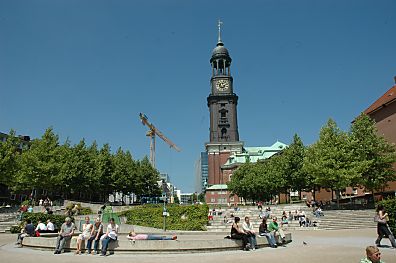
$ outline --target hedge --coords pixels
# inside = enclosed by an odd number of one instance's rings
[[[394,234],[396,234],[396,198],[389,198],[391,199],[386,199],[382,201],[381,201],[377,204],[382,204],[384,207],[389,216],[389,223],[388,221],[389,226]]]
[[[171,204],[166,206],[169,216],[166,217],[166,229],[171,230],[190,230],[201,231],[205,230],[208,222],[208,205],[198,205],[182,206],[175,204]],[[162,229],[163,227],[163,205],[144,205],[122,212],[118,215],[127,217],[127,224],[137,225],[151,227]]]
[[[39,220],[44,223],[49,219],[50,219],[53,224],[54,224],[56,229],[60,229],[61,225],[65,222],[65,218],[68,216],[62,215],[47,214],[41,213],[23,213],[23,215],[22,222],[17,226],[12,227],[11,230],[12,233],[19,233],[29,218],[35,227],[36,226],[37,226]],[[74,217],[71,217],[72,221],[74,221]]]

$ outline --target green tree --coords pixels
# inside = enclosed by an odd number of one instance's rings
[[[311,187],[311,178],[307,175],[302,170],[305,153],[305,147],[300,137],[296,133],[293,138],[293,142],[280,154],[280,158],[281,158],[283,162],[281,174],[284,184],[283,188],[286,189],[288,194],[292,191],[298,191],[301,199],[301,191]]]
[[[19,169],[16,175],[16,180],[17,184],[12,185],[14,190],[43,189],[50,191],[56,189],[56,183],[61,167],[59,149],[60,149],[58,135],[54,134],[53,129],[48,127],[41,139],[36,139],[32,141],[29,150],[22,152],[21,157],[18,162],[19,166]]]
[[[396,180],[395,171],[392,166],[396,159],[396,153],[395,146],[387,142],[383,137],[379,135],[374,121],[370,117],[363,113],[351,124],[350,137],[350,148],[353,153],[354,162],[359,171],[362,175],[356,183],[364,186],[368,191],[372,192],[384,189],[388,182]]]
[[[18,162],[19,152],[18,147],[20,143],[20,139],[15,135],[15,131],[11,130],[5,142],[0,142],[0,184],[3,184],[7,186],[12,186],[15,178],[15,175],[18,169]]]
[[[175,204],[180,204],[180,201],[177,195],[175,194],[173,195],[174,201]]]
[[[345,132],[341,131],[333,120],[330,118],[326,125],[321,129],[320,133],[319,140],[308,148],[304,160],[303,168],[305,173],[313,177],[315,184],[324,188],[330,188],[336,192],[337,205],[339,204],[340,194],[346,187],[350,186],[357,181],[360,175],[353,162],[353,155],[349,148],[348,136]]]
[[[152,165],[146,155],[142,160],[138,162],[138,175],[136,184],[137,184],[136,194],[140,196],[160,196],[161,194],[161,190],[158,185],[159,177],[159,171],[152,167]]]
[[[101,193],[100,194],[101,198],[103,201],[107,201],[108,197],[108,195],[114,192],[114,182],[112,181],[113,177],[112,176],[114,168],[113,167],[113,157],[110,151],[110,147],[109,144],[104,144],[102,148],[100,150],[96,159],[96,165],[98,174],[97,174],[100,186]]]

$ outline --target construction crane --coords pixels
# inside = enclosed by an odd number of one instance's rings
[[[157,135],[163,140],[172,148],[179,152],[182,150],[178,147],[171,141],[158,130],[152,123],[148,122],[148,118],[145,114],[141,113],[139,114],[142,124],[148,127],[149,129],[146,134],[146,136],[150,137],[150,161],[153,167],[155,167],[155,136]]]

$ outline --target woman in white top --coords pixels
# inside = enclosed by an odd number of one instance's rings
[[[102,245],[101,256],[105,256],[106,255],[108,246],[110,242],[113,242],[117,240],[118,236],[119,227],[115,222],[114,218],[110,218],[108,227],[107,228],[106,234],[102,236],[101,241],[102,239]]]
[[[90,220],[89,216],[86,216],[85,219],[85,224],[82,225],[82,233],[78,236],[77,241],[77,248],[75,253],[77,254],[81,254],[82,241],[84,240],[88,240],[90,237],[93,225],[90,222]]]

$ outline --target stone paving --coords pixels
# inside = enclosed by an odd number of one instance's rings
[[[347,262],[359,262],[364,255],[366,246],[373,244],[376,237],[375,229],[361,229],[355,230],[314,231],[304,232],[298,231],[292,232],[293,238],[293,242],[284,247],[278,247],[277,249],[265,248],[247,252],[243,251],[230,251],[186,254],[117,254],[105,257],[86,255],[75,255],[72,253],[66,253],[59,255],[53,255],[51,251],[35,250],[27,248],[17,248],[14,244],[16,235],[8,234],[0,234],[0,258],[1,262],[30,262],[45,263],[82,262],[86,263],[97,262],[137,262],[141,263],[162,262],[177,263],[186,262],[190,263],[207,262],[219,262],[223,263],[239,261],[253,263],[260,262],[289,263],[318,262],[322,263]],[[382,260],[388,263],[396,263],[396,249],[392,249],[387,247],[380,248],[382,255]],[[202,234],[194,237],[200,239],[211,238],[210,235],[206,235]],[[180,239],[184,239],[188,240],[191,236],[180,235]],[[389,240],[385,239],[381,243],[390,246]],[[303,241],[308,244],[303,245]]]

